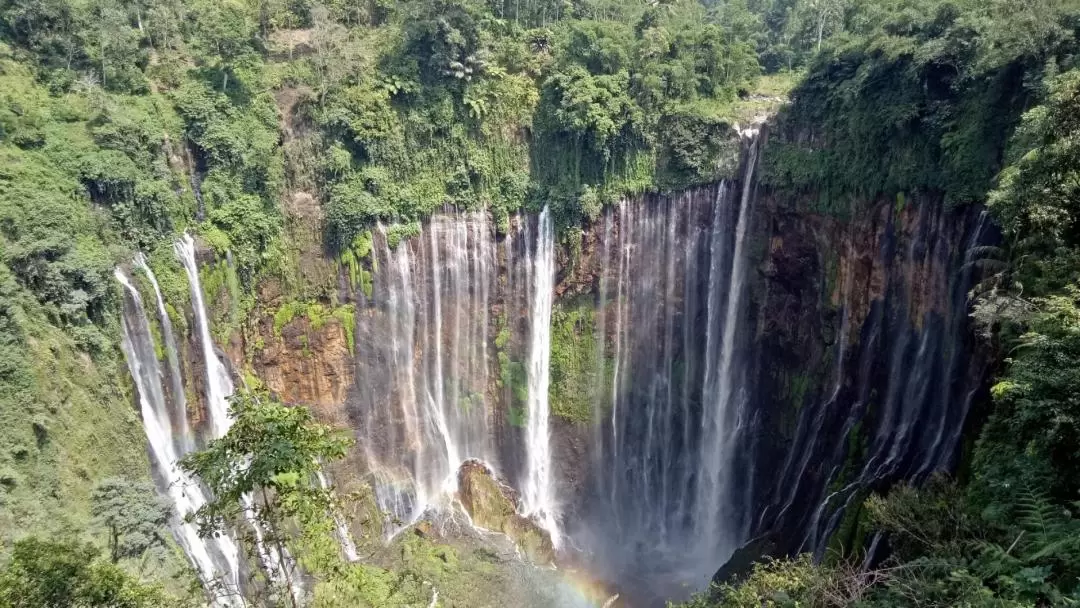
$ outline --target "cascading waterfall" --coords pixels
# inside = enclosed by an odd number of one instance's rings
[[[141,416],[153,461],[155,474],[174,506],[176,514],[172,527],[178,540],[197,571],[206,588],[212,592],[214,606],[228,607],[244,604],[239,594],[239,549],[230,536],[224,534],[211,539],[200,538],[194,526],[182,520],[185,515],[202,507],[208,499],[201,485],[188,476],[175,465],[184,452],[178,451],[177,445],[190,445],[190,439],[175,440],[181,429],[173,426],[173,420],[185,417],[185,412],[172,413],[183,401],[168,402],[163,389],[165,373],[161,370],[156,356],[153,338],[140,295],[126,274],[119,267],[114,274],[123,287],[126,295],[121,325],[123,350],[139,397]],[[168,315],[164,315],[161,322],[170,336],[171,330]]]
[[[373,233],[374,269],[370,296],[363,296],[369,314],[357,315],[357,385],[363,388],[350,412],[380,508],[391,515],[385,528],[389,537],[455,493],[459,465],[469,459],[480,460],[502,475],[518,480],[522,492],[521,511],[534,518],[558,541],[558,514],[552,475],[548,399],[551,309],[554,293],[554,226],[550,211],[545,209],[537,218],[516,217],[500,240],[486,212],[448,212],[431,217],[416,237],[394,243],[388,230],[379,225]],[[506,406],[517,423],[506,424],[507,415],[499,409]],[[500,403],[500,386],[511,403]]]
[[[206,374],[206,394],[208,417],[209,439],[220,438],[227,433],[233,422],[229,412],[228,401],[235,389],[228,370],[214,350],[195,254],[195,242],[187,232],[175,245],[175,251],[187,274],[198,339],[201,345]],[[243,499],[244,514],[254,533],[256,550],[264,569],[275,583],[285,583],[294,599],[302,597],[304,592],[290,556],[285,548],[279,545],[276,552],[267,544],[261,524],[257,521],[253,499],[246,495]]]
[[[370,291],[357,291],[355,386],[346,407],[378,505],[389,516],[385,529],[389,537],[454,496],[458,466],[467,459],[480,459],[522,491],[519,510],[547,529],[556,548],[572,537],[572,545],[598,554],[619,580],[644,572],[646,567],[674,572],[674,579],[698,586],[746,534],[737,494],[744,491],[749,474],[740,473],[740,432],[747,423],[741,348],[747,249],[757,146],[752,140],[740,188],[725,182],[713,188],[608,209],[602,220],[600,269],[594,287],[598,369],[604,370],[589,398],[594,402],[591,486],[598,498],[565,523],[549,395],[556,271],[554,222],[551,211],[512,218],[504,234],[498,234],[487,213],[449,211],[433,216],[413,238],[399,238],[380,225],[373,232]],[[221,436],[229,429],[228,400],[234,389],[229,372],[214,350],[191,237],[186,235],[174,246],[189,278],[195,333],[206,369],[205,440]],[[253,525],[259,559],[279,581],[293,568],[288,556],[279,560]],[[356,556],[345,524],[335,519],[346,558]],[[164,301],[158,296],[159,315],[168,318]],[[143,259],[136,264],[156,283]]]
[[[240,605],[241,551],[230,535],[221,535],[212,539],[201,539],[191,525],[182,521],[182,517],[205,505],[209,498],[204,488],[176,467],[177,461],[201,443],[188,423],[186,400],[175,335],[159,284],[142,253],[135,255],[132,265],[145,274],[154,291],[168,371],[161,370],[140,294],[122,268],[116,268],[115,276],[123,286],[126,296],[122,327],[124,352],[139,395],[141,412],[157,475],[177,511],[176,535],[213,597],[214,605],[225,606]],[[224,436],[232,424],[227,401],[235,390],[229,372],[214,350],[196,262],[194,240],[187,233],[173,247],[188,276],[196,333],[206,374],[206,425],[201,437],[203,442]],[[291,558],[283,546],[273,550],[257,520],[253,500],[245,496],[244,513],[253,531],[258,558],[273,581],[286,584],[294,598],[302,598],[304,591]],[[343,537],[342,542],[346,556],[356,555],[350,539]]]
[[[532,266],[533,276],[532,302],[530,313],[530,338],[528,372],[528,393],[526,413],[526,470],[523,493],[525,513],[536,517],[550,534],[554,546],[558,548],[560,542],[557,505],[551,477],[552,457],[551,451],[549,390],[551,353],[551,323],[555,273],[554,262],[554,228],[549,209],[545,206],[539,217],[537,245]]]
[[[206,370],[206,395],[210,438],[223,437],[233,423],[228,412],[228,399],[235,390],[229,374],[214,350],[195,257],[195,244],[193,238],[186,232],[174,246],[175,251],[184,268],[188,278],[198,340],[201,346],[203,360]]]
[[[783,531],[793,548],[819,551],[860,489],[878,480],[925,476],[948,462],[975,389],[957,378],[969,372],[966,359],[946,345],[962,342],[969,275],[949,276],[950,313],[915,323],[893,292],[848,269],[831,298],[845,302],[869,289],[867,311],[838,309],[839,337],[829,335],[821,389],[801,405],[790,440],[768,452],[758,444],[772,405],[760,384],[769,367],[757,340],[770,329],[757,326],[750,305],[766,310],[768,282],[751,272],[759,250],[755,174],[760,144],[755,132],[745,132],[743,170],[740,178],[670,196],[651,195],[610,208],[584,234],[581,257],[557,272],[552,211],[515,216],[498,227],[488,213],[444,210],[408,238],[380,225],[374,229],[362,287],[341,294],[355,304],[355,355],[344,410],[357,436],[358,458],[386,518],[387,539],[433,510],[451,505],[461,462],[476,458],[520,490],[519,511],[546,529],[562,556],[582,550],[599,576],[616,581],[627,596],[646,603],[698,591],[741,543],[763,532]],[[186,419],[179,365],[165,301],[144,259],[135,261],[154,287],[168,360],[166,371],[156,359],[141,301],[121,270],[116,274],[125,287],[124,347],[137,388],[158,475],[168,480],[178,511],[193,510],[207,498],[193,489],[175,497],[172,488],[190,486],[169,464],[197,444]],[[548,392],[564,386],[552,375],[553,310],[575,313],[595,340],[588,396],[592,422],[557,418]],[[201,440],[219,437],[229,429],[228,402],[233,383],[212,342],[191,239],[185,235],[175,249],[189,277],[196,338],[205,364],[207,414]],[[176,533],[203,577],[239,580],[238,549],[228,537],[207,542],[180,523]],[[926,206],[902,264],[944,267],[956,240],[942,237],[946,211]],[[875,407],[864,459],[840,485],[849,435]],[[289,558],[278,559],[254,526],[258,558],[280,581],[293,567]],[[344,520],[332,513],[346,559],[357,557]],[[847,235],[842,263],[861,264],[856,237]],[[972,233],[962,232],[968,248],[980,242],[982,220]]]
[[[950,467],[969,410],[982,383],[968,375],[975,370],[963,345],[967,334],[968,294],[975,278],[971,254],[989,235],[985,209],[973,220],[952,217],[942,203],[920,205],[914,234],[902,256],[914,267],[958,268],[948,274],[942,309],[928,314],[923,327],[912,327],[906,297],[878,303],[865,325],[867,338],[858,358],[857,391],[851,404],[839,399],[839,385],[829,399],[806,412],[809,417],[800,419],[797,436],[803,439],[793,446],[779,484],[792,480],[789,491],[778,495],[787,497],[776,521],[764,520],[758,523],[780,527],[795,501],[809,461],[824,459],[829,465],[827,485],[838,489],[818,496],[803,494],[802,499],[816,500],[817,507],[803,525],[799,551],[812,551],[820,559],[827,548],[829,539],[865,488],[895,479],[922,480],[934,472]],[[838,436],[847,438],[857,424],[862,424],[876,393],[883,397],[881,411],[872,418],[877,428],[869,438],[869,452],[857,474],[838,485],[845,464],[847,442],[841,442],[823,459],[819,433],[832,408],[841,404],[848,414]],[[955,252],[950,239],[944,237],[946,225],[957,225],[962,234]],[[892,321],[887,318],[887,304],[900,308]],[[796,457],[801,461],[798,470],[789,466]],[[904,285],[903,291],[923,288],[919,285]],[[841,342],[839,369],[845,351]]]
[[[381,225],[374,235],[376,264],[370,304],[379,314],[358,316],[356,357],[366,363],[358,368],[358,384],[364,387],[363,408],[351,411],[381,509],[393,516],[386,530],[390,535],[456,491],[457,467],[468,458],[496,462],[493,428],[494,405],[488,399],[491,287],[498,279],[494,232],[485,212],[434,216],[418,237],[394,244]]]
[[[702,423],[701,463],[702,473],[698,486],[696,521],[702,538],[732,551],[745,532],[729,524],[739,521],[739,514],[716,504],[718,498],[731,496],[731,472],[740,429],[746,423],[745,398],[739,394],[745,387],[745,381],[737,367],[736,340],[740,326],[739,322],[743,307],[746,256],[745,243],[752,200],[753,174],[756,164],[758,144],[756,132],[752,132],[745,172],[742,178],[742,189],[730,272],[727,278],[727,298],[718,363],[715,374],[711,372],[714,360],[710,357],[706,361],[706,393],[716,396],[712,404],[706,402]],[[722,523],[728,523],[728,529],[720,530]],[[710,276],[710,283],[714,290],[716,284]]]
[[[747,300],[745,286],[758,142],[751,132],[740,187],[724,181],[710,191],[699,190],[637,204],[625,203],[606,213],[598,247],[601,257],[593,317],[601,346],[596,369],[608,369],[609,388],[598,392],[606,433],[597,432],[591,462],[595,462],[591,498],[584,501],[584,522],[567,533],[599,556],[612,579],[632,581],[628,590],[648,601],[700,588],[746,536],[750,519],[746,513],[753,462],[744,456],[745,432],[750,424],[745,352]]]
[[[336,510],[331,510],[331,516],[334,522],[337,536],[345,559],[350,562],[354,562],[359,560],[359,555],[346,521]],[[329,481],[321,469],[317,471],[317,478],[321,487],[325,490],[330,490],[331,488]]]
[[[173,428],[176,429],[174,439],[177,443],[177,448],[182,454],[194,450],[193,436],[188,423],[186,398],[180,366],[177,346],[171,320],[158,282],[143,253],[139,252],[134,257],[134,266],[143,272],[150,282],[154,291],[159,320],[162,330],[165,354],[169,365],[170,395],[175,403],[172,413]]]

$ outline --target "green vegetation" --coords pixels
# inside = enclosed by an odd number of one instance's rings
[[[1076,48],[1071,11],[1061,2],[1012,3],[963,0],[894,0],[849,4],[848,32],[829,41],[810,63],[806,78],[792,91],[793,104],[783,116],[765,159],[764,179],[775,187],[817,195],[822,208],[842,212],[852,199],[868,200],[914,192],[937,192],[954,204],[984,200],[1001,165],[1002,152],[1022,113],[1045,94],[1044,79],[1070,67]]]
[[[100,525],[109,531],[109,548],[111,561],[116,563],[123,557],[138,557],[154,546],[163,547],[167,544],[163,536],[171,509],[169,502],[158,496],[152,482],[133,482],[122,479],[108,479],[100,483],[91,494],[91,512]]]
[[[793,91],[764,156],[763,183],[827,212],[845,213],[862,201],[896,199],[896,212],[926,193],[954,204],[987,200],[1008,237],[1002,247],[980,251],[976,318],[1007,354],[988,417],[960,483],[937,480],[922,489],[899,487],[848,512],[835,556],[818,566],[803,558],[762,563],[747,578],[691,605],[1044,606],[1080,603],[1080,531],[1072,514],[1080,489],[1080,371],[1080,76],[1075,61],[1080,10],[1068,0],[721,0],[705,2],[409,0],[396,3],[293,2],[0,0],[0,553],[0,606],[111,604],[117,606],[169,605],[169,593],[134,577],[185,579],[146,480],[149,467],[118,344],[119,298],[111,270],[138,250],[149,253],[178,332],[185,331],[186,280],[171,258],[176,233],[190,229],[219,256],[202,274],[221,341],[248,322],[260,280],[281,279],[287,293],[302,270],[291,229],[328,250],[357,293],[372,294],[372,233],[381,222],[391,249],[418,232],[421,220],[445,206],[488,210],[501,229],[512,211],[550,205],[573,253],[581,247],[580,225],[624,195],[707,183],[732,172],[731,129],[777,107]],[[479,552],[441,546],[418,534],[401,537],[387,566],[341,564],[329,519],[332,497],[312,482],[315,460],[340,457],[344,443],[302,411],[242,394],[231,433],[185,461],[218,495],[196,518],[207,534],[238,518],[238,496],[251,491],[278,551],[287,544],[315,580],[316,606],[427,604],[432,580],[446,589],[488,566]],[[597,378],[608,375],[591,310],[567,306],[554,314],[551,400],[555,414],[576,423],[592,419]],[[355,308],[307,291],[285,294],[273,320],[275,334],[300,315],[316,330],[336,318],[354,349]],[[496,341],[500,386],[506,392],[510,424],[524,424],[527,381],[513,332],[503,321]],[[869,529],[887,532],[897,553],[887,569],[855,573],[847,561]],[[802,403],[808,384],[800,377],[788,379],[792,402]],[[851,460],[862,448],[857,428],[847,438]]]
[[[586,301],[558,306],[553,312],[551,335],[551,379],[549,398],[552,414],[576,423],[591,423],[594,419],[593,411],[597,404],[602,402],[603,395],[596,394],[611,384],[605,380],[613,372],[613,365],[604,352],[598,349],[594,309]]]
[[[17,541],[12,551],[11,559],[0,572],[0,608],[29,608],[71,606],[108,606],[114,608],[148,608],[193,606],[197,605],[193,599],[170,596],[158,587],[142,583],[112,563],[98,558],[99,552],[95,546],[74,541],[45,541],[34,538]]]
[[[498,379],[498,386],[503,390],[508,409],[508,421],[513,427],[523,428],[527,422],[528,380],[526,367],[521,361],[511,357],[511,344],[512,334],[504,314],[498,319],[499,329],[495,339],[499,374]]]
[[[219,533],[230,522],[242,521],[243,496],[252,495],[254,516],[261,522],[266,544],[279,554],[287,549],[311,579],[311,606],[323,608],[406,606],[428,606],[435,592],[450,605],[481,605],[498,597],[497,605],[509,605],[515,589],[515,559],[500,558],[482,546],[449,543],[439,539],[430,523],[422,523],[398,536],[389,547],[382,545],[381,530],[382,515],[376,512],[370,521],[376,526],[355,537],[367,559],[349,564],[342,558],[332,513],[348,513],[347,502],[373,500],[369,489],[339,498],[315,478],[318,468],[343,457],[350,442],[340,431],[315,422],[308,408],[283,406],[262,393],[239,393],[233,397],[231,407],[235,422],[223,438],[212,441],[205,450],[187,455],[180,465],[201,479],[214,493],[215,499],[190,516],[204,536]],[[282,591],[278,590],[278,605],[293,605]],[[530,537],[524,530],[522,542],[539,542],[534,531]],[[372,503],[360,510],[376,509]],[[255,539],[244,537],[246,544]]]
[[[213,493],[214,499],[187,517],[198,525],[200,535],[212,536],[235,524],[240,531],[250,528],[241,524],[247,516],[255,518],[262,530],[264,545],[276,553],[279,563],[287,564],[285,543],[294,543],[299,547],[299,562],[315,572],[331,569],[339,564],[338,548],[332,536],[334,499],[331,491],[318,483],[316,476],[321,463],[342,458],[350,442],[344,435],[314,422],[308,408],[289,408],[273,401],[264,393],[241,392],[232,397],[230,410],[234,423],[224,437],[212,441],[204,450],[187,454],[179,465],[187,472],[198,477]],[[284,567],[285,580],[279,582],[288,587],[299,573]],[[254,552],[256,540],[246,537],[245,541]],[[279,591],[290,599],[287,605],[296,605],[291,593]],[[250,495],[250,507],[245,506]]]
[[[283,328],[295,319],[302,317],[308,321],[310,329],[318,331],[331,319],[337,320],[345,334],[347,343],[350,351],[355,351],[355,307],[352,303],[334,307],[328,310],[326,306],[317,302],[305,302],[293,300],[285,303],[276,310],[273,315],[273,327],[274,335],[280,338]]]
[[[354,290],[358,289],[369,298],[372,296],[373,285],[372,280],[372,272],[375,268],[375,259],[372,253],[373,243],[370,231],[365,231],[356,236],[348,247],[344,248],[340,256],[340,261],[346,270],[350,285]]]

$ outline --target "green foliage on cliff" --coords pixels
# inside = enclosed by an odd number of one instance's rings
[[[504,16],[504,11],[473,0],[408,1],[389,13],[371,30],[343,28],[332,13],[313,12],[315,54],[307,60],[308,68],[290,73],[285,84],[311,90],[298,107],[325,159],[318,180],[327,194],[327,234],[332,246],[344,249],[354,236],[377,221],[415,221],[448,203],[463,208],[488,208],[498,220],[527,203],[553,205],[562,226],[595,215],[602,203],[633,192],[692,183],[717,176],[715,162],[692,155],[713,145],[704,139],[711,134],[726,134],[736,88],[748,86],[759,69],[748,45],[707,21],[704,9],[690,2],[677,2],[662,10],[618,2],[602,12],[587,3],[552,9],[551,20]],[[681,129],[659,127],[661,120],[686,126]],[[591,201],[587,188],[602,192],[603,198]],[[667,150],[662,166],[656,162],[658,150]],[[355,60],[353,69],[329,66]]]
[[[591,423],[594,419],[594,411],[603,401],[605,389],[610,386],[609,378],[613,368],[602,344],[598,345],[595,311],[590,302],[571,303],[557,306],[552,315],[551,342],[551,358],[549,400],[552,414],[578,424]]]
[[[937,477],[921,488],[897,487],[885,496],[870,496],[863,507],[873,528],[887,535],[894,554],[880,570],[844,575],[842,588],[859,590],[857,597],[828,591],[837,572],[833,565],[808,567],[800,560],[762,566],[744,584],[725,587],[699,601],[725,607],[756,591],[783,593],[809,605],[911,606],[1068,606],[1080,603],[1080,521],[1075,516],[1080,477],[1076,456],[1080,438],[1080,378],[1075,361],[1080,354],[1079,209],[1076,204],[1077,142],[1080,129],[1080,75],[1071,67],[1080,8],[1066,3],[1009,4],[1009,19],[1004,19],[1004,4],[977,6],[961,2],[915,2],[881,21],[885,31],[843,41],[821,53],[791,110],[805,112],[803,126],[822,118],[814,146],[792,138],[779,147],[781,154],[803,155],[774,158],[773,165],[788,172],[771,176],[783,185],[867,196],[908,189],[939,190],[958,202],[988,195],[990,209],[1006,233],[1004,246],[977,249],[972,264],[984,274],[974,293],[976,320],[1005,352],[1004,367],[992,392],[993,406],[971,454],[962,484]],[[886,113],[904,108],[894,119],[884,120]],[[855,181],[877,175],[859,189]],[[915,30],[897,33],[897,22]],[[781,574],[765,582],[765,571]]]
[[[793,92],[793,103],[782,119],[766,155],[764,180],[782,189],[819,195],[823,205],[836,210],[845,209],[852,198],[869,199],[913,191],[941,192],[953,204],[983,200],[1001,166],[1004,148],[1022,113],[1044,95],[1043,79],[1073,66],[1077,48],[1075,10],[1062,2],[1013,3],[960,0],[907,0],[899,2],[859,3],[848,18],[849,33],[831,39],[812,61],[805,79]]]
[[[526,412],[528,397],[528,380],[526,367],[520,360],[512,357],[515,352],[511,344],[512,334],[505,317],[501,316],[498,321],[499,329],[495,339],[498,367],[498,387],[503,390],[504,401],[507,405],[507,420],[514,427],[524,427],[526,422]]]

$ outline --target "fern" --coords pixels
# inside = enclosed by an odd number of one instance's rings
[[[1023,493],[1017,505],[1018,522],[1026,539],[1019,543],[1020,557],[1029,564],[1057,557],[1069,558],[1070,549],[1074,554],[1078,548],[1077,536],[1080,531],[1080,525],[1069,513],[1060,507],[1052,504],[1045,495],[1028,487]]]

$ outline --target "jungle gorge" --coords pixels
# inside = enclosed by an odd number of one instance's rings
[[[0,608],[296,607],[1031,607],[1080,605],[1080,297],[1080,1],[1050,0],[0,0]]]

